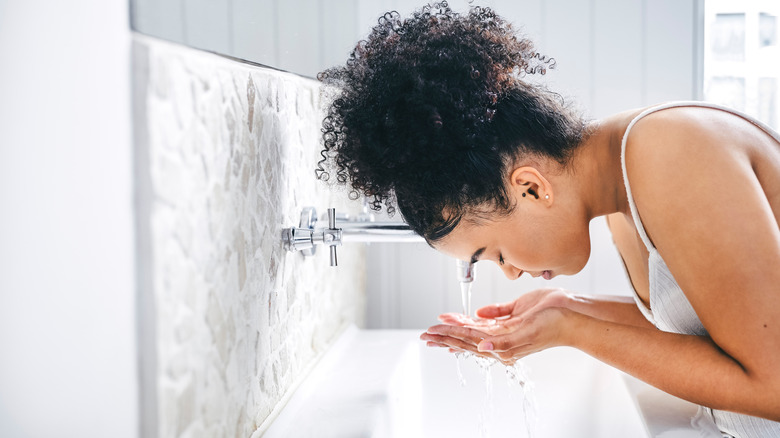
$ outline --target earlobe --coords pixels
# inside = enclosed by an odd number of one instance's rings
[[[537,200],[544,200],[548,204],[552,203],[551,186],[549,182],[535,167],[525,166],[514,169],[510,177],[510,187],[520,196],[526,198],[530,196]]]

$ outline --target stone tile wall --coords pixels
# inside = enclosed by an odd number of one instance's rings
[[[146,437],[248,437],[268,423],[298,382],[348,323],[364,324],[365,250],[359,246],[340,248],[338,268],[330,268],[327,250],[309,258],[285,252],[280,243],[281,228],[298,223],[301,206],[313,205],[321,215],[329,205],[343,212],[356,212],[360,206],[346,203],[347,193],[333,193],[313,176],[318,157],[321,116],[319,85],[315,81],[230,60],[223,57],[137,35],[133,44],[135,158],[137,212],[142,434]]]

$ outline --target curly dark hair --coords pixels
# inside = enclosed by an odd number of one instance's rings
[[[565,104],[560,96],[523,79],[527,74],[543,74],[556,63],[536,52],[531,41],[517,36],[512,26],[488,8],[472,7],[466,16],[453,12],[445,2],[425,6],[404,20],[395,11],[382,15],[368,37],[357,44],[345,65],[331,68],[319,74],[318,79],[336,90],[323,123],[324,150],[315,175],[323,181],[330,178],[326,165],[335,171],[338,183],[352,186],[351,197],[366,196],[374,210],[380,210],[383,203],[392,215],[395,203],[409,226],[432,244],[448,235],[466,214],[509,213],[514,207],[507,190],[504,172],[520,155],[529,153],[551,158],[565,166],[584,135],[584,121]]]

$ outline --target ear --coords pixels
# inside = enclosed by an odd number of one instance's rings
[[[554,200],[554,195],[551,183],[541,174],[538,169],[528,166],[523,166],[515,169],[511,172],[509,185],[510,191],[514,193],[518,200],[523,198],[542,202],[546,205],[551,205]]]

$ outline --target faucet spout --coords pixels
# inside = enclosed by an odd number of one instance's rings
[[[318,226],[316,211],[313,207],[305,207],[302,212],[299,227],[290,227],[282,230],[282,241],[285,248],[290,252],[301,251],[307,256],[314,255],[317,245],[325,245],[329,247],[331,266],[337,266],[336,247],[348,242],[361,243],[422,243],[426,240],[417,234],[405,222],[383,221],[373,221],[373,215],[364,214],[352,219],[346,215],[337,215],[334,209],[328,209],[328,226]],[[463,285],[473,282],[475,275],[475,265],[467,261],[457,260],[456,264],[458,281]]]
[[[470,283],[474,281],[475,275],[475,268],[474,264],[468,261],[456,260],[456,264],[457,276],[459,282],[464,283]]]

